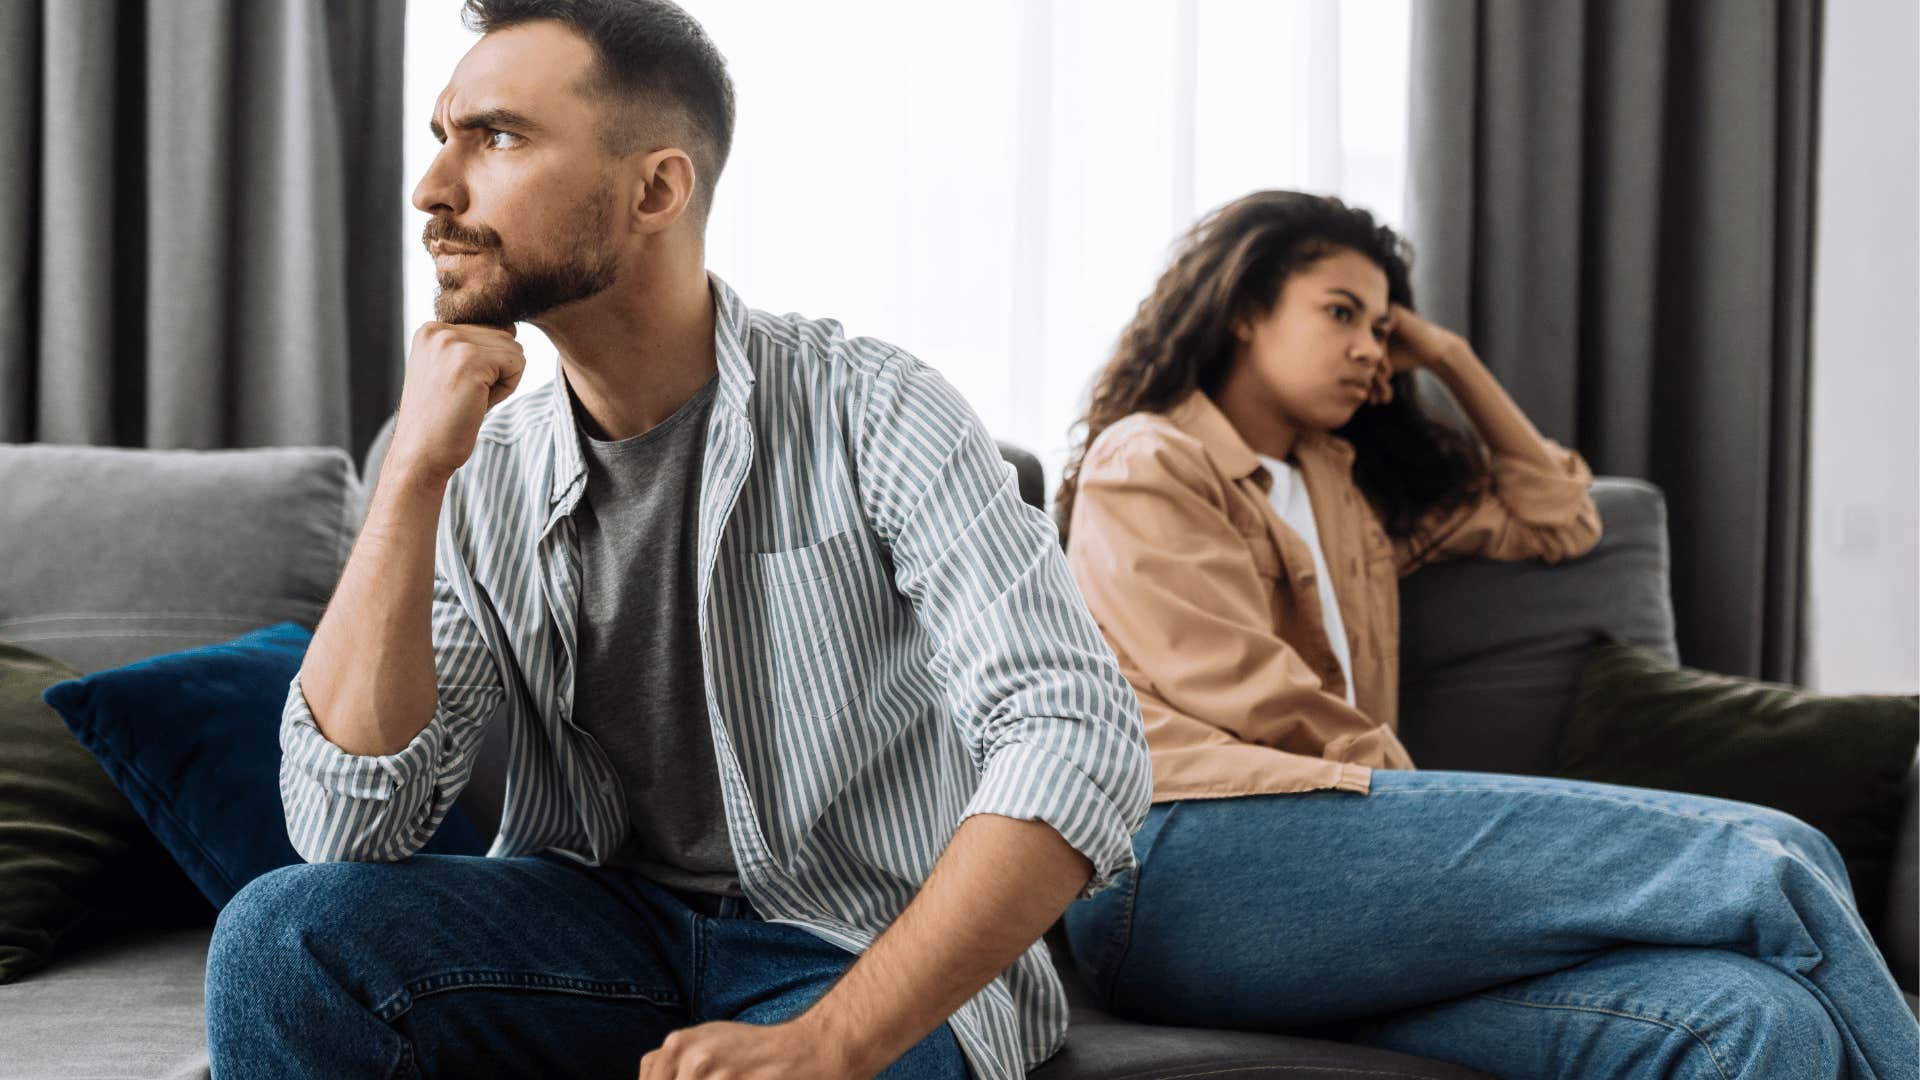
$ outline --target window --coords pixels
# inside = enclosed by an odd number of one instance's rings
[[[695,0],[686,4],[728,58],[739,96],[736,140],[709,226],[708,265],[755,307],[837,318],[853,333],[885,338],[937,367],[964,393],[996,436],[1034,449],[1056,484],[1089,384],[1183,231],[1207,210],[1258,187],[1332,191],[1398,225],[1405,177],[1409,0],[979,0],[975,2]],[[425,127],[434,99],[473,38],[458,27],[459,0],[412,0],[408,13],[405,138],[408,192],[437,149]],[[432,318],[433,268],[417,247],[418,213],[408,209],[406,306],[409,326]],[[531,364],[521,392],[553,377],[553,348],[531,327],[522,329]]]

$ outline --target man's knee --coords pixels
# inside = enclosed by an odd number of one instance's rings
[[[337,942],[342,917],[354,907],[345,898],[355,890],[354,881],[370,869],[366,864],[324,863],[287,866],[262,875],[242,888],[221,910],[210,942],[207,966],[207,991],[211,1008],[215,998],[238,993],[257,996],[264,988],[260,983],[295,976],[314,961],[310,949],[314,942]]]

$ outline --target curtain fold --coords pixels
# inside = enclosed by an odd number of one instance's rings
[[[399,287],[400,107],[404,6],[391,0],[20,0],[0,12],[1,130],[19,152],[0,174],[0,440],[176,448],[275,445],[364,446],[397,397],[403,352]]]
[[[1414,6],[1407,225],[1418,252],[1414,284],[1424,310],[1464,332],[1542,431],[1582,449],[1599,472],[1645,478],[1663,487],[1669,502],[1675,608],[1682,656],[1687,663],[1729,673],[1798,682],[1804,562],[1808,329],[1820,15],[1819,0],[1466,0]]]

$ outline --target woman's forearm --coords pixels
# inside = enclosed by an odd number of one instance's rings
[[[1427,365],[1451,392],[1490,449],[1497,455],[1531,462],[1549,470],[1559,469],[1559,464],[1537,429],[1470,347],[1464,344],[1430,360]]]

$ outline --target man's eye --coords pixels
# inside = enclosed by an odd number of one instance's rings
[[[513,149],[517,144],[520,137],[512,132],[489,129],[486,139],[486,146],[490,149]]]

